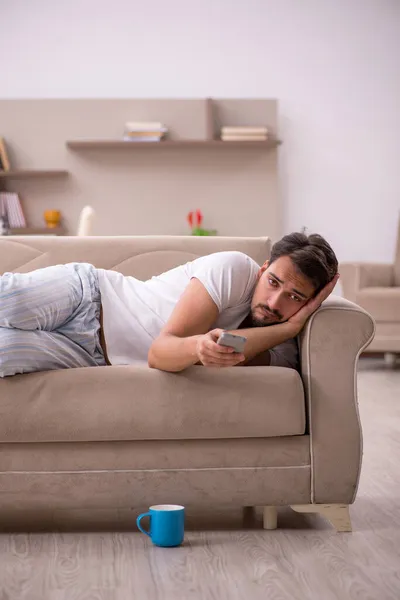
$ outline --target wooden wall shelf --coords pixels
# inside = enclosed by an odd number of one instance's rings
[[[20,235],[18,236],[33,235],[64,235],[66,230],[62,227],[52,228],[44,227],[40,228],[30,227],[25,228],[13,228],[10,230],[11,236]]]
[[[217,148],[250,148],[269,149],[277,147],[281,143],[279,140],[273,139],[262,141],[235,141],[207,140],[166,140],[158,142],[134,142],[119,140],[87,140],[84,139],[80,140],[70,140],[65,143],[70,149],[120,149],[139,150],[175,148],[208,148],[212,147]]]
[[[61,170],[49,169],[45,170],[39,169],[15,169],[8,171],[0,171],[0,178],[3,179],[33,178],[45,177],[64,176],[68,175],[68,170]]]
[[[0,135],[4,137],[10,154],[11,172],[0,172],[0,190],[18,193],[28,217],[28,229],[12,232],[17,235],[46,235],[45,222],[41,216],[49,208],[56,207],[62,211],[64,224],[75,223],[77,206],[92,205],[96,211],[96,235],[175,235],[186,230],[184,215],[196,208],[200,209],[221,236],[269,236],[274,241],[281,237],[282,209],[279,193],[278,156],[280,148],[277,99],[262,98],[174,98],[72,99],[0,99]],[[169,131],[161,142],[134,142],[123,140],[125,124],[130,120],[141,122],[161,122]],[[266,127],[272,139],[247,141],[221,141],[220,137],[224,127],[257,127]],[[172,210],[165,209],[166,198]]]

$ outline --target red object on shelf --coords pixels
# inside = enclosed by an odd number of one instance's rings
[[[193,212],[191,212],[193,211],[189,212],[187,216],[187,220],[191,228],[193,228]]]
[[[203,220],[203,216],[200,210],[198,208],[196,211],[197,227],[200,227]]]

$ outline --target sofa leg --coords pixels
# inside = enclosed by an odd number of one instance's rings
[[[277,528],[277,508],[274,506],[264,506],[263,513],[263,528],[267,530],[273,530]]]
[[[397,358],[395,353],[387,352],[384,355],[385,364],[390,368],[394,368],[396,364],[396,360]]]
[[[351,532],[352,530],[351,521],[349,511],[349,506],[345,504],[311,504],[307,505],[292,505],[291,507],[294,511],[302,513],[318,513],[328,519],[338,532]]]

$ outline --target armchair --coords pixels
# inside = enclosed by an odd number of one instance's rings
[[[376,323],[376,335],[370,345],[366,348],[364,352],[382,352],[392,354],[400,354],[400,218],[396,250],[394,262],[390,264],[368,263],[342,263],[340,266],[341,280],[344,297],[360,306],[372,315]]]

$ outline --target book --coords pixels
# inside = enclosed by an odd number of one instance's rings
[[[224,135],[220,137],[222,141],[265,141],[269,138],[265,135]]]
[[[26,222],[25,217],[20,200],[18,194],[9,192],[0,192],[0,200],[1,214],[6,214],[7,216],[10,228],[21,228],[26,227]]]
[[[157,136],[161,137],[165,136],[163,131],[126,131],[124,135],[127,137],[133,137],[131,138],[138,137],[152,137]]]
[[[139,142],[159,142],[167,131],[167,128],[163,126],[161,122],[126,122],[123,139],[124,141]]]
[[[222,126],[221,129],[221,135],[266,135],[269,133],[267,126],[258,126],[260,127],[252,126]]]
[[[125,130],[128,131],[166,131],[166,129],[161,122],[150,122],[132,121],[125,123]]]
[[[0,218],[6,216],[6,204],[4,196],[5,196],[5,193],[0,193]]]
[[[150,136],[130,136],[124,135],[123,137],[123,141],[125,141],[129,143],[138,143],[157,142],[161,142],[162,138],[162,137],[158,135]]]
[[[0,170],[9,171],[10,171],[10,164],[8,156],[4,139],[0,137]]]

